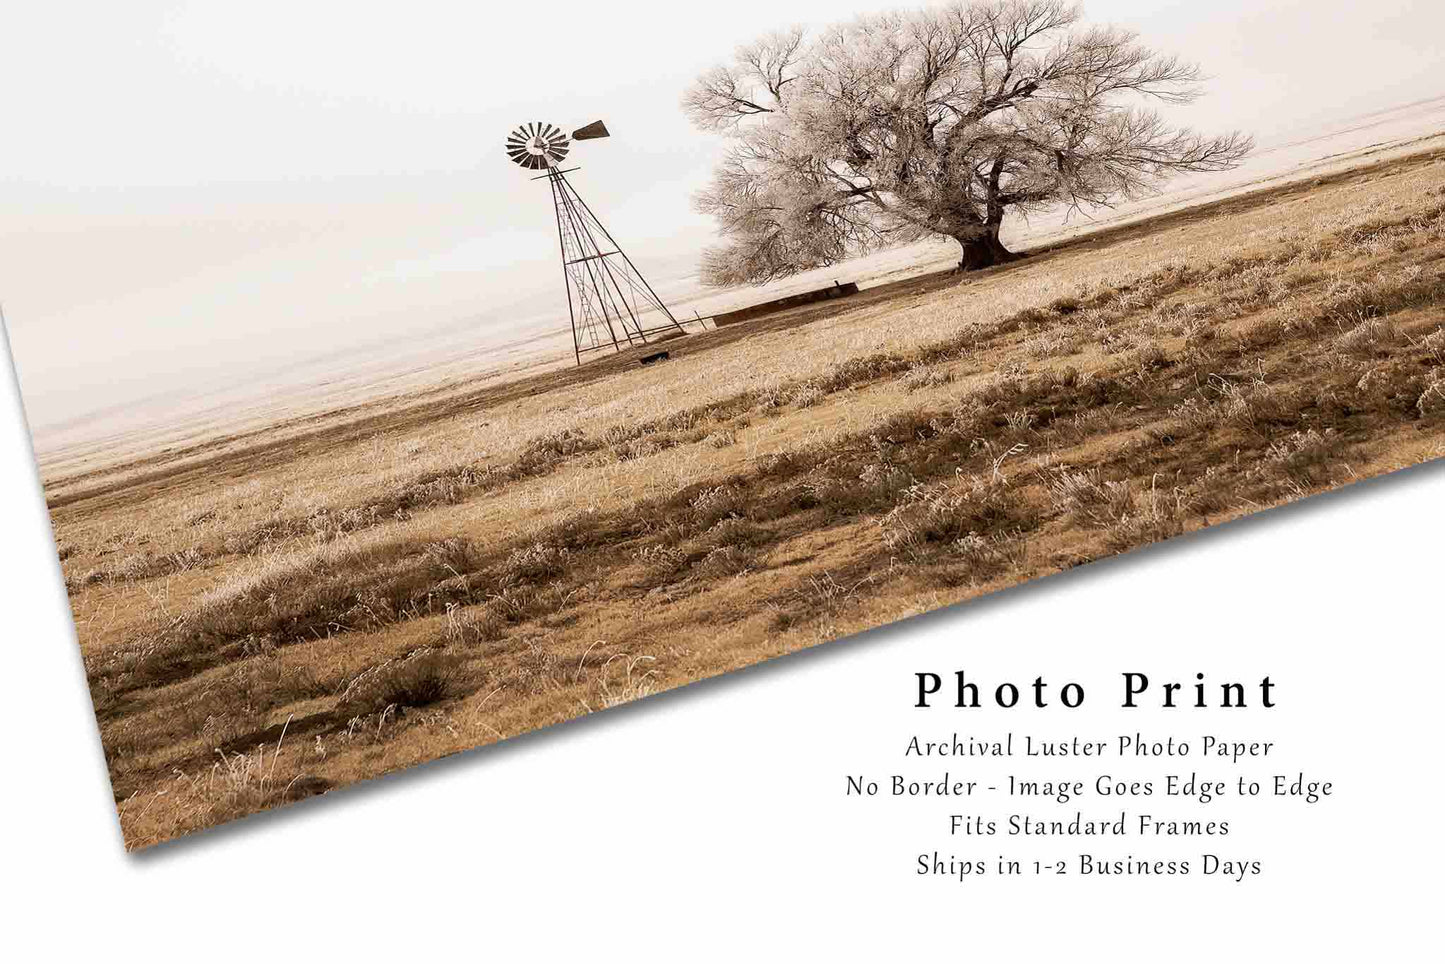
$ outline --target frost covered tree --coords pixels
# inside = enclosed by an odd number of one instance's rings
[[[1201,93],[1199,67],[1141,45],[1134,33],[1114,26],[1083,26],[1079,9],[1060,0],[956,1],[927,9],[862,17],[810,37],[801,28],[772,34],[738,50],[732,62],[704,72],[684,97],[683,107],[698,128],[723,134],[731,142],[709,185],[694,199],[699,210],[716,218],[724,244],[704,252],[701,278],[710,285],[761,283],[890,245],[940,235],[955,239],[962,248],[959,270],[992,266],[1016,257],[998,241],[1005,214],[1061,205],[1085,209],[1145,194],[1173,173],[1228,170],[1250,151],[1253,141],[1238,132],[1213,137],[1168,125],[1147,102],[1188,103]]]

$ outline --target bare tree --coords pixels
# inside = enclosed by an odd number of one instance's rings
[[[1224,170],[1234,166],[1252,149],[1252,140],[1237,132],[1215,137],[1168,126],[1145,102],[1188,103],[1201,93],[1197,66],[1144,48],[1133,33],[1113,26],[1081,26],[1079,9],[1060,0],[957,1],[920,11],[867,16],[808,38],[800,28],[772,34],[738,50],[733,61],[704,73],[684,97],[683,106],[696,126],[728,136],[730,147],[708,187],[694,199],[699,210],[715,217],[725,244],[704,253],[702,277],[707,284],[761,283],[891,244],[944,234],[961,245],[960,270],[990,266],[1015,258],[998,240],[1005,213],[1053,206],[1096,207],[1144,194],[1174,173]]]

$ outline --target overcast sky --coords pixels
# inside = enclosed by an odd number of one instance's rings
[[[760,32],[794,23],[820,24],[891,6],[884,0],[730,0],[723,4],[523,3],[166,3],[131,0],[125,3],[8,3],[0,14],[0,291],[31,422],[40,424],[184,379],[224,378],[323,349],[451,323],[475,323],[480,341],[511,330],[507,305],[554,306],[564,324],[549,193],[506,160],[502,139],[519,120],[547,120],[569,129],[605,117],[613,138],[576,145],[574,182],[644,267],[677,274],[708,239],[708,223],[690,211],[689,196],[704,181],[721,144],[689,128],[676,105],[692,76]],[[1267,144],[1329,120],[1445,93],[1445,4],[1430,0],[1095,0],[1084,5],[1088,19],[1130,25],[1156,46],[1199,60],[1213,79],[1208,96],[1176,117],[1204,129],[1244,128]]]

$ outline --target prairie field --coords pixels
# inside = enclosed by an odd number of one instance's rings
[[[927,275],[667,342],[671,360],[642,368],[629,354],[570,368],[292,420],[46,481],[47,496],[126,842],[133,849],[428,760],[529,731],[1445,454],[1445,148],[1436,148],[1083,235],[985,273]]]

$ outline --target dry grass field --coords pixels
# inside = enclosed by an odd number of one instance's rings
[[[975,275],[926,277],[671,342],[672,361],[642,368],[630,357],[373,410],[361,407],[46,483],[54,524],[127,845],[140,847],[379,774],[494,741],[1445,454],[1445,151],[1437,150],[1155,218],[1034,253],[1021,263]]]

